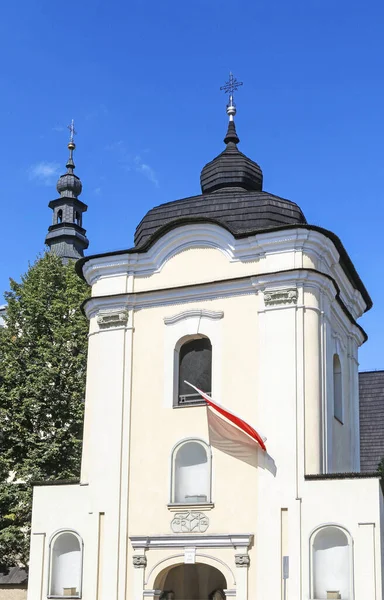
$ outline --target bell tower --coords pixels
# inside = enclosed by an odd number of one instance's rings
[[[82,184],[80,178],[74,174],[75,165],[73,159],[73,152],[76,147],[74,140],[75,131],[73,119],[71,123],[68,127],[70,131],[70,140],[68,144],[69,154],[68,160],[66,164],[67,172],[60,177],[57,183],[57,187],[60,197],[50,202],[49,205],[53,212],[53,219],[52,224],[49,228],[45,241],[51,251],[61,258],[65,262],[71,259],[76,260],[84,255],[84,250],[89,246],[89,241],[86,236],[86,231],[83,227],[83,214],[89,207],[78,198],[82,190]]]

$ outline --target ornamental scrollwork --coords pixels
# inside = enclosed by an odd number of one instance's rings
[[[250,558],[248,554],[239,554],[235,555],[235,561],[236,567],[242,567],[246,568],[249,567],[250,563]]]
[[[285,304],[296,304],[298,297],[298,293],[297,289],[289,289],[285,290],[278,290],[268,291],[264,292],[264,301],[266,306],[278,305]]]
[[[100,312],[97,317],[97,322],[100,328],[107,328],[117,326],[125,326],[128,321],[128,312],[125,310],[117,310],[111,311]]]
[[[136,568],[145,568],[147,565],[147,560],[146,556],[142,555],[133,555],[133,566]]]

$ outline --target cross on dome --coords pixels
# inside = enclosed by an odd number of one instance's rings
[[[229,80],[225,84],[225,85],[220,87],[220,90],[224,91],[224,92],[229,94],[229,100],[227,106],[227,112],[230,121],[233,121],[233,118],[236,113],[236,106],[233,97],[235,92],[239,87],[243,85],[243,82],[238,81],[234,76],[231,71],[229,75]]]
[[[74,120],[73,118],[71,122],[67,127],[70,132],[70,142],[68,143],[73,144],[74,142],[74,135],[78,134],[77,133],[74,126]]]

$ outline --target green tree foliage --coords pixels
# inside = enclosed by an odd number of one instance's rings
[[[31,266],[20,283],[10,280],[10,291],[5,294],[7,304],[5,321],[6,326],[0,330],[0,559],[4,566],[27,565],[29,550],[29,536],[32,502],[32,481],[79,478],[80,471],[87,346],[88,323],[80,308],[82,302],[89,294],[88,286],[75,274],[73,261],[65,265],[52,253],[47,253]]]

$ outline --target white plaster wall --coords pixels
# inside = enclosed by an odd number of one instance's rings
[[[329,360],[334,332],[329,309],[337,291],[328,278],[298,269],[315,266],[338,277],[338,284],[355,314],[361,312],[362,300],[335,265],[338,257],[332,244],[321,235],[302,230],[267,234],[247,240],[237,240],[217,226],[193,227],[171,231],[143,255],[124,255],[91,260],[85,267],[89,281],[93,282],[93,299],[87,306],[90,329],[85,422],[81,486],[35,488],[29,600],[33,600],[46,591],[48,538],[57,530],[66,527],[77,530],[84,540],[84,600],[140,600],[140,585],[155,585],[145,579],[161,555],[168,560],[172,550],[149,551],[147,570],[133,569],[130,535],[171,535],[170,523],[175,513],[167,507],[170,497],[170,462],[172,447],[183,438],[197,437],[209,442],[205,407],[173,408],[174,346],[181,337],[198,333],[209,336],[213,347],[213,396],[267,435],[268,456],[261,454],[258,469],[213,449],[212,486],[214,507],[206,512],[210,521],[209,534],[255,533],[250,570],[238,569],[239,600],[245,600],[247,580],[250,599],[281,598],[282,509],[286,510],[284,551],[290,554],[289,594],[291,598],[309,599],[309,551],[306,544],[311,531],[325,519],[338,520],[342,506],[351,506],[343,515],[355,529],[362,514],[378,523],[377,485],[344,482],[304,482],[304,472],[318,473],[334,464],[328,446],[333,444],[334,456],[341,460],[329,421]],[[264,291],[289,288],[298,289],[297,303],[265,306]],[[127,313],[129,321],[102,329],[97,322],[98,311],[119,308]],[[167,326],[163,318],[198,309],[223,314],[222,318],[192,317]],[[211,548],[205,552],[213,563],[219,559],[233,568],[235,549]],[[362,343],[356,328],[337,307],[338,320],[350,331],[350,345]],[[189,289],[154,293],[149,290],[176,288],[190,283],[203,284]],[[361,491],[366,508],[349,495]],[[218,279],[233,279],[217,288],[209,283]],[[291,274],[265,275],[270,272],[294,270]],[[353,378],[347,369],[347,387]],[[232,282],[237,278],[245,278],[241,284]],[[348,447],[348,457],[354,452]]]
[[[84,600],[94,599],[96,578],[94,569],[97,559],[97,537],[96,516],[92,508],[92,503],[89,498],[89,486],[71,485],[60,486],[34,487],[33,512],[31,535],[31,546],[28,589],[28,600],[34,600],[47,597],[48,593],[49,567],[49,550],[51,538],[60,530],[68,530],[76,532],[84,542],[83,568],[83,596]]]
[[[326,354],[328,380],[326,405],[328,412],[328,456],[329,472],[351,472],[360,470],[359,442],[358,371],[358,364],[354,357],[357,352],[353,347],[356,343],[351,338],[347,329],[338,322],[337,315],[339,308],[335,304],[330,312],[331,317],[329,329],[330,335]],[[333,363],[333,358],[336,353],[340,358],[342,378],[342,424],[334,415]]]
[[[365,600],[369,598],[377,600],[381,598],[382,575],[381,556],[381,544],[380,505],[382,497],[378,478],[369,479],[354,479],[306,481],[302,489],[302,521],[303,581],[303,598],[315,598],[311,593],[311,553],[310,544],[311,536],[321,525],[336,525],[342,527],[351,537],[351,589],[355,591],[348,600]]]

